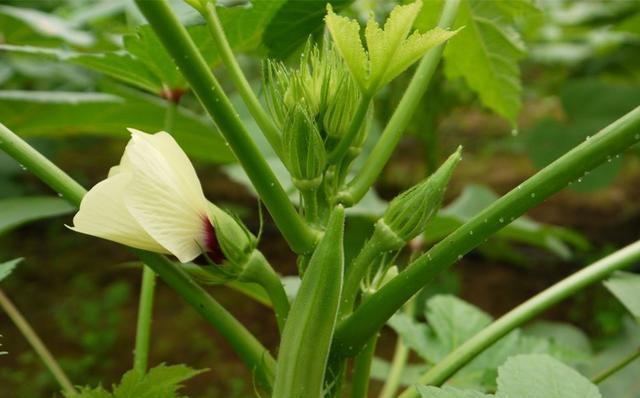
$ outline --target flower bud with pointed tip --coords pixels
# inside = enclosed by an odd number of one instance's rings
[[[454,170],[461,157],[459,149],[447,159],[439,169],[428,178],[393,199],[383,217],[376,225],[376,229],[385,227],[401,241],[406,243],[424,231],[426,224],[436,213],[440,207],[447,186]]]
[[[248,260],[257,245],[257,241],[255,237],[238,218],[221,209],[213,204],[209,203],[209,216],[215,226],[215,237],[226,261],[233,267],[242,267]]]
[[[300,190],[316,188],[320,183],[321,177],[326,164],[326,154],[323,142],[317,127],[312,119],[302,106],[296,106],[289,115],[289,120],[284,127],[282,144],[285,163],[291,174],[294,180],[294,183]]]

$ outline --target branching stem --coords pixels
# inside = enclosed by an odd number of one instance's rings
[[[574,274],[564,279],[521,304],[485,328],[445,357],[419,379],[418,384],[433,385],[441,385],[457,371],[484,350],[488,348],[502,337],[552,306],[590,285],[604,279],[615,271],[631,265],[640,259],[640,240],[594,263]],[[398,398],[417,398],[419,393],[413,388],[408,388]],[[597,377],[607,378],[606,372]],[[616,368],[608,370],[615,372]]]

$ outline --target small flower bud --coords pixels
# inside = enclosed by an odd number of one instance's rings
[[[229,268],[224,270],[235,274],[241,271],[241,269],[247,261],[256,247],[256,238],[244,225],[240,220],[214,205],[210,203],[209,210],[209,214],[215,227],[214,233],[215,237]]]
[[[398,267],[395,265],[387,268],[380,268],[376,273],[368,285],[364,288],[363,292],[365,296],[369,296],[374,294],[375,292],[379,290],[385,285],[399,274]]]
[[[428,178],[393,199],[383,217],[378,223],[382,223],[402,241],[406,243],[424,231],[426,224],[435,214],[439,208],[443,198],[445,190],[455,167],[461,158],[460,153],[461,149],[459,149],[449,157],[439,169]],[[376,224],[376,229],[383,227]]]
[[[284,127],[282,144],[285,163],[291,174],[297,187],[302,190],[315,188],[320,184],[322,174],[324,170],[326,162],[326,154],[322,138],[314,122],[301,105],[294,108],[289,116],[289,120]]]

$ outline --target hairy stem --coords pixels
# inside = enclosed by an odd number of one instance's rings
[[[380,138],[363,166],[344,191],[339,194],[340,200],[346,205],[356,204],[366,193],[376,180],[388,161],[420,103],[422,97],[426,91],[440,59],[444,48],[443,44],[431,50],[423,57],[416,70],[412,79]],[[445,5],[438,26],[445,28],[450,27],[453,22],[459,6],[460,0],[446,0]]]
[[[392,315],[414,294],[437,275],[456,262],[458,258],[480,245],[489,237],[532,208],[597,166],[631,146],[640,141],[640,108],[639,106],[543,169],[513,190],[494,202],[410,264],[406,269],[377,292],[351,315],[340,323],[337,328],[334,343],[337,351],[347,355],[354,355],[373,334],[377,332]]]
[[[237,113],[214,76],[188,33],[171,9],[166,0],[147,1],[143,0],[136,0],[137,5],[178,67],[208,113],[219,128],[233,151],[290,247],[297,253],[308,253],[315,245],[317,237],[315,231],[306,225],[289,200],[287,195],[241,121]]]
[[[230,77],[254,119],[266,137],[269,143],[276,153],[280,155],[280,135],[278,129],[271,118],[267,113],[254,93],[250,85],[236,60],[216,11],[216,7],[214,2],[207,2],[205,6],[200,10],[208,25],[213,39],[221,59],[227,70]]]
[[[0,290],[0,305],[22,334],[26,339],[56,380],[66,394],[71,396],[77,393],[71,382],[53,356],[39,337],[24,317],[2,290]]]
[[[418,384],[435,385],[441,385],[458,370],[505,335],[554,305],[588,286],[604,279],[615,271],[634,264],[640,257],[640,240],[596,262],[555,284],[521,304],[488,326],[449,354],[421,377]],[[414,388],[409,388],[401,394],[400,398],[418,397],[419,395]]]
[[[142,261],[154,271],[228,340],[232,347],[261,381],[270,386],[275,374],[275,361],[270,354],[250,332],[204,290],[201,286],[197,284],[186,274],[184,270],[161,255],[139,250],[134,250]],[[65,197],[69,202],[77,207],[86,193],[85,189],[63,171],[7,128],[0,122],[0,148],[24,166],[42,181]]]

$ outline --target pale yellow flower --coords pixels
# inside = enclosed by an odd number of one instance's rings
[[[219,252],[206,200],[194,168],[186,155],[172,137],[166,132],[149,134],[130,128],[131,136],[119,165],[112,168],[107,179],[95,185],[85,196],[70,228],[75,231],[109,240],[136,248],[174,255],[181,262],[191,261],[204,251]]]

